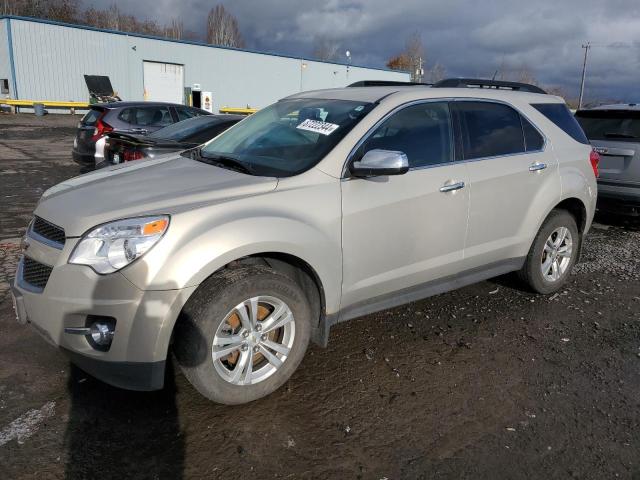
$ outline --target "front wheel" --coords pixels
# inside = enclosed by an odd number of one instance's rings
[[[565,210],[553,210],[543,224],[535,238],[520,274],[521,278],[537,293],[548,294],[559,290],[566,282],[577,259],[580,246],[581,238],[574,217]]]
[[[207,280],[187,303],[176,327],[174,352],[184,374],[199,392],[216,403],[237,404],[249,402],[270,394],[288,380],[304,356],[310,337],[310,309],[304,293],[291,279],[271,269],[259,265],[223,271]]]

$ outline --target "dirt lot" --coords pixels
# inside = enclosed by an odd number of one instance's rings
[[[110,387],[71,367],[65,357],[28,328],[15,323],[6,280],[13,274],[21,236],[42,190],[80,171],[69,159],[76,118],[52,115],[45,118],[0,115],[0,451],[0,479],[89,478],[235,478],[358,478],[369,479],[428,478],[640,478],[640,225],[601,217],[587,238],[582,263],[577,266],[568,286],[559,294],[546,297],[526,293],[510,275],[334,327],[328,349],[311,348],[297,373],[282,389],[266,399],[245,406],[227,407],[212,404],[200,397],[179,373],[169,372],[166,390],[154,393],[134,393]]]

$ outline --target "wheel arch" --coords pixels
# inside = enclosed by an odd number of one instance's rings
[[[562,209],[569,212],[575,219],[580,234],[584,233],[587,226],[588,215],[586,206],[583,201],[575,197],[570,197],[563,200],[554,207],[554,210]]]

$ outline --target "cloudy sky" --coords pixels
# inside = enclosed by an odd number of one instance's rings
[[[322,37],[334,39],[341,45],[341,52],[351,50],[354,64],[383,67],[389,57],[402,50],[407,36],[415,31],[420,32],[427,52],[427,67],[437,62],[446,68],[448,75],[491,77],[496,70],[515,71],[528,67],[542,84],[564,88],[569,97],[577,97],[584,51],[580,46],[587,41],[592,42],[588,67],[586,99],[640,101],[640,0],[538,0],[534,1],[500,0],[481,2],[470,0],[320,0],[228,0],[222,2],[237,18],[249,48],[299,56],[311,56],[315,38]],[[203,34],[207,10],[216,4],[215,0],[115,0],[123,11],[163,23],[175,18],[182,19],[187,29]],[[103,5],[100,0],[87,0],[84,4]]]

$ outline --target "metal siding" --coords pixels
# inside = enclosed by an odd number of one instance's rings
[[[404,73],[326,63],[279,56],[182,43],[12,19],[13,40],[18,88],[21,98],[39,100],[87,101],[89,95],[82,74],[108,75],[114,88],[124,100],[144,100],[143,61],[183,64],[185,87],[199,82],[203,91],[212,91],[214,111],[223,106],[261,108],[281,98],[303,90],[340,87],[359,80],[374,79],[408,81],[408,74]]]
[[[8,20],[0,20],[0,79],[9,79],[10,91],[12,90],[11,70],[10,68],[8,38],[7,28],[7,24]]]

